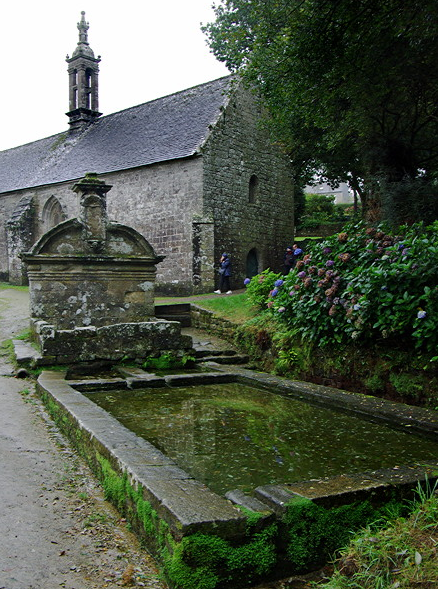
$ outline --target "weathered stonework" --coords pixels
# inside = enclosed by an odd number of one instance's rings
[[[15,284],[21,285],[26,283],[26,273],[20,258],[20,253],[27,250],[33,242],[34,230],[34,200],[30,194],[21,198],[11,216],[6,223],[6,234],[9,265],[8,277],[11,282]]]
[[[285,245],[293,239],[294,226],[293,203],[293,187],[289,161],[276,145],[271,145],[267,131],[260,123],[263,114],[253,94],[241,86],[237,86],[231,96],[221,118],[212,130],[210,136],[203,149],[203,168],[204,214],[210,214],[214,220],[215,261],[225,251],[232,256],[234,283],[241,287],[244,278],[251,275],[251,261],[255,261],[257,273],[267,268],[279,270]],[[257,182],[257,191],[251,192],[253,181]]]
[[[139,359],[164,353],[171,353],[177,356],[192,351],[192,342],[190,336],[181,336],[181,325],[177,322],[159,320],[154,318],[146,322],[128,323],[121,323],[99,327],[92,326],[72,329],[58,329],[43,321],[32,321],[31,325],[34,338],[39,344],[42,359],[37,362],[41,365],[70,364],[102,360],[107,361],[120,361],[128,358]]]
[[[40,346],[42,355],[54,363],[65,363],[98,359],[120,359],[124,357],[143,357],[161,350],[191,350],[191,341],[181,337],[179,323],[155,320],[154,315],[154,294],[156,266],[163,258],[155,255],[154,250],[141,234],[129,227],[108,221],[106,209],[106,193],[112,188],[90,173],[72,187],[79,196],[79,217],[59,224],[47,232],[23,258],[27,265],[30,285],[30,307],[33,333]]]

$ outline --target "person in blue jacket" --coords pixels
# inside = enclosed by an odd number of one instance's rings
[[[220,277],[220,284],[219,289],[214,291],[216,294],[220,294],[225,290],[227,295],[232,293],[230,286],[231,266],[231,262],[227,253],[223,253],[220,259],[219,271]]]

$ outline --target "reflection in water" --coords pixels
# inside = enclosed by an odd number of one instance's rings
[[[289,482],[411,463],[435,460],[438,453],[438,444],[387,427],[323,408],[236,383],[178,388],[146,389],[141,391],[116,391],[89,394],[90,398],[113,415],[128,428],[150,441],[184,469],[218,493],[237,488],[249,492],[259,485]]]

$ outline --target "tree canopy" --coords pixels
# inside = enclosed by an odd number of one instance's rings
[[[215,55],[257,89],[270,113],[273,136],[290,152],[298,182],[305,185],[318,170],[328,182],[348,181],[360,194],[368,218],[392,218],[397,221],[438,216],[436,179],[438,175],[438,4],[433,0],[280,0],[223,0],[215,8],[216,21],[204,27],[211,48]]]

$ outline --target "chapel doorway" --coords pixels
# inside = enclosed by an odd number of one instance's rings
[[[246,259],[246,277],[251,278],[259,273],[259,265],[258,254],[256,248],[252,248],[249,252]]]

